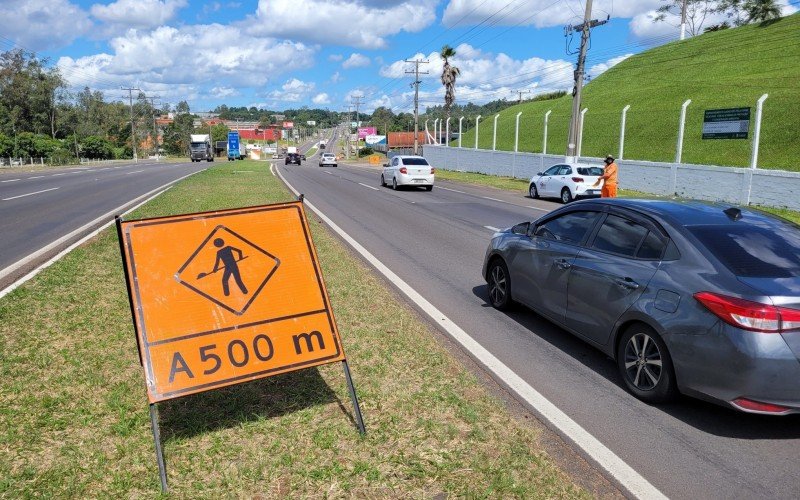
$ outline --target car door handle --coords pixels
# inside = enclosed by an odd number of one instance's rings
[[[559,268],[564,269],[568,269],[572,267],[572,266],[567,260],[562,258],[563,259],[556,259],[555,263]]]
[[[614,280],[616,285],[630,290],[634,290],[639,288],[639,284],[628,277],[622,279],[618,279]]]

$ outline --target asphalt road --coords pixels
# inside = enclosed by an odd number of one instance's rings
[[[492,353],[670,498],[796,498],[800,489],[800,476],[797,472],[800,453],[800,419],[794,416],[780,418],[743,414],[685,397],[671,405],[655,407],[639,402],[624,389],[611,359],[529,311],[497,312],[488,303],[485,283],[480,273],[484,254],[493,230],[536,218],[555,208],[555,204],[497,190],[438,181],[432,192],[420,190],[393,191],[379,186],[379,169],[342,165],[338,168],[319,168],[314,160],[299,166],[277,166],[290,183],[325,214]]]
[[[114,164],[106,166],[80,167],[41,170],[33,172],[16,172],[11,169],[0,173],[0,271],[7,269],[29,255],[103,215],[171,181],[214,165],[210,162],[158,163],[151,161],[141,161],[137,163]],[[4,278],[0,288],[32,266],[44,260],[49,256],[43,256],[37,261]],[[79,235],[72,240],[80,239]]]

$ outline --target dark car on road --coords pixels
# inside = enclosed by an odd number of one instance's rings
[[[665,402],[682,393],[747,412],[780,415],[800,412],[800,227],[791,222],[756,210],[716,204],[657,200],[602,199],[581,201],[561,208],[533,222],[524,222],[494,234],[482,265],[491,305],[502,310],[518,301],[614,358],[624,384],[635,396],[649,403]]]
[[[299,154],[295,153],[288,153],[285,158],[285,165],[292,164],[301,165],[301,158]]]

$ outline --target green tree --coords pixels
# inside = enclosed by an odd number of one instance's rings
[[[686,2],[686,19],[687,29],[690,35],[694,36],[702,33],[704,23],[706,18],[719,10],[718,2],[712,0],[660,0],[664,3],[656,9],[657,15],[653,18],[653,22],[672,22],[672,18],[676,17],[680,19],[684,1]]]
[[[175,112],[178,114],[189,114],[190,112],[190,108],[188,104],[185,100],[181,100],[176,106]]]
[[[107,139],[95,136],[88,136],[83,139],[80,144],[81,156],[86,158],[97,159],[108,159],[114,156],[113,146]]]
[[[212,145],[217,141],[227,141],[228,133],[231,130],[224,124],[220,123],[211,127],[211,133]]]
[[[370,121],[371,124],[376,127],[381,134],[386,134],[388,130],[394,127],[395,114],[388,108],[381,106],[373,111]]]
[[[781,9],[774,0],[745,0],[743,4],[743,10],[746,14],[748,23],[757,22],[762,22],[780,18],[781,16]]]
[[[460,68],[450,65],[449,58],[456,56],[456,51],[448,45],[444,45],[441,50],[440,55],[444,61],[442,74],[441,75],[441,81],[445,88],[445,117],[449,119],[451,107],[455,100],[455,91],[456,79],[460,74]]]
[[[65,84],[58,71],[46,67],[47,59],[39,59],[34,54],[18,49],[0,53],[0,131],[7,134],[15,131],[26,131],[38,133],[54,133],[57,106],[59,98],[58,91],[64,88]]]

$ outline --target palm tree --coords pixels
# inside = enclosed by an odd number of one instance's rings
[[[781,8],[776,4],[775,0],[749,0],[745,2],[744,7],[748,22],[761,22],[781,18]]]
[[[460,74],[460,68],[450,65],[449,58],[456,56],[456,51],[448,45],[444,45],[441,50],[440,55],[444,61],[443,69],[441,77],[441,81],[446,90],[445,95],[445,109],[446,119],[450,117],[450,109],[455,99],[455,89],[456,79]]]

